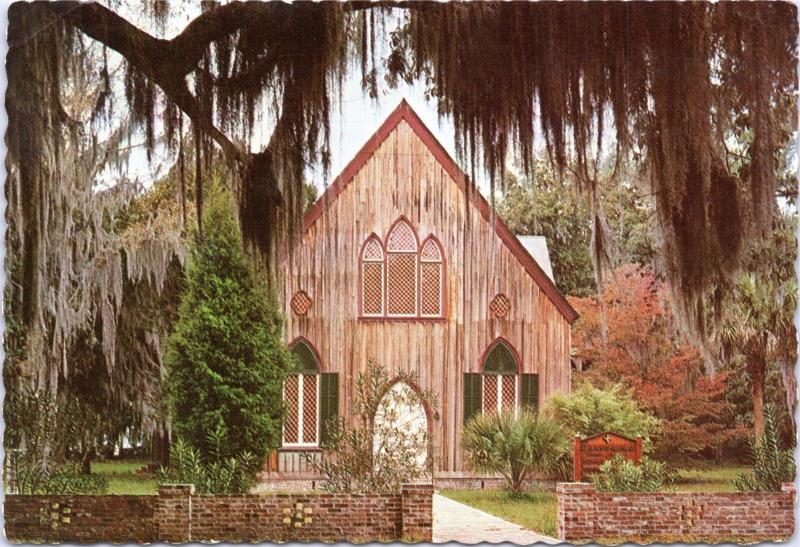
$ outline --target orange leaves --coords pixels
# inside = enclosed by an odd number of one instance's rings
[[[602,303],[598,297],[572,299],[571,303],[581,315],[573,330],[574,347],[585,364],[581,377],[598,386],[620,381],[631,387],[639,405],[662,420],[662,428],[655,438],[655,447],[662,457],[695,454],[721,445],[740,432],[733,426],[733,406],[725,400],[726,378],[724,374],[705,377],[699,352],[675,329],[664,286],[654,276],[650,269],[634,265],[627,265],[617,269],[602,288]]]

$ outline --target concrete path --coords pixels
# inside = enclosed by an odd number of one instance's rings
[[[515,524],[434,493],[433,504],[433,543],[444,543],[453,541],[465,544],[510,542],[519,545],[537,543],[555,544],[560,543],[556,539],[527,530]]]

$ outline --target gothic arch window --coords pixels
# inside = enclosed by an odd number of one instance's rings
[[[420,315],[424,317],[441,317],[443,313],[443,282],[444,278],[443,255],[441,246],[434,236],[430,235],[422,244],[420,252],[420,295],[419,299]]]
[[[443,248],[435,236],[429,235],[420,246],[417,232],[406,218],[401,216],[392,224],[383,242],[374,234],[370,235],[363,244],[361,249],[359,271],[359,312],[361,318],[401,319],[439,319],[444,317],[445,303],[445,260]]]
[[[417,315],[418,271],[418,242],[416,233],[406,219],[400,218],[394,224],[388,233],[386,245],[386,299],[387,315],[394,317],[412,317]]]
[[[491,412],[516,411],[518,404],[519,363],[516,353],[505,339],[498,339],[489,347],[484,356],[482,366],[482,389],[483,413]]]
[[[319,415],[319,385],[320,369],[317,354],[309,342],[301,338],[296,341],[290,346],[290,350],[295,358],[295,366],[286,377],[283,389],[283,399],[286,412],[283,427],[283,446],[314,446],[318,445]]]
[[[361,255],[361,310],[362,316],[373,317],[380,317],[384,315],[384,266],[385,254],[380,239],[373,234],[365,242],[362,248]]]

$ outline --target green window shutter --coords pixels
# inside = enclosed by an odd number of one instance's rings
[[[539,374],[522,374],[521,383],[521,398],[522,406],[527,406],[534,409],[538,409],[539,381]]]
[[[338,373],[322,373],[320,376],[321,383],[320,398],[320,444],[325,444],[330,440],[329,431],[330,422],[338,417],[339,387],[339,377]]]
[[[463,399],[464,421],[465,422],[475,415],[481,412],[482,406],[481,374],[475,373],[463,373]]]

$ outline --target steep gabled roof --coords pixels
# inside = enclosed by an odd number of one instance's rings
[[[546,240],[545,236],[537,235],[516,235],[517,238],[523,246],[539,265],[549,278],[554,281],[551,262]]]
[[[309,230],[321,216],[325,209],[335,200],[400,122],[404,120],[430,151],[438,162],[463,192],[467,193],[467,178],[461,169],[406,101],[403,99],[398,106],[387,118],[304,216],[304,230]],[[479,191],[468,191],[472,203],[487,222],[494,220],[494,230],[500,239],[570,324],[578,317],[577,313],[536,261],[497,215],[493,215],[489,204]]]

